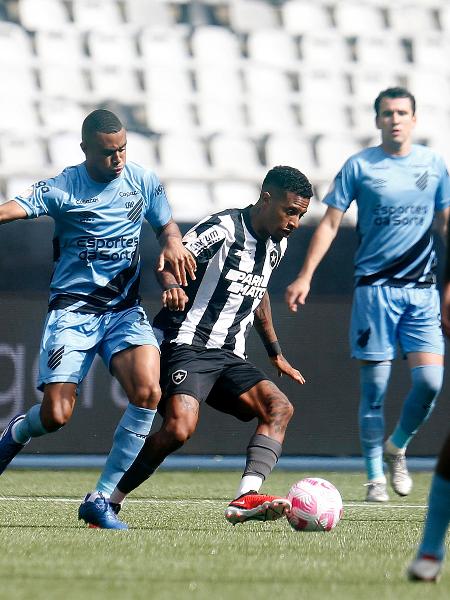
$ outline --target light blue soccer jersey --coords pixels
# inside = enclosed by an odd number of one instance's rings
[[[138,290],[140,277],[139,238],[144,217],[154,228],[165,226],[171,218],[171,213],[164,189],[156,175],[134,163],[128,162],[119,177],[107,183],[100,183],[91,179],[84,163],[67,168],[55,177],[35,183],[30,190],[16,197],[15,201],[23,207],[31,219],[46,214],[55,220],[54,250],[55,268],[50,287],[50,309],[65,308],[72,311],[96,313],[127,308],[139,302]]]
[[[425,146],[413,145],[410,154],[401,158],[386,154],[381,146],[368,148],[350,157],[336,177],[333,185],[324,199],[324,203],[345,212],[353,200],[357,201],[359,243],[355,256],[355,270],[356,284],[363,285],[427,286],[436,282],[436,260],[431,229],[435,211],[441,211],[450,205],[450,181],[446,167],[441,157]]]

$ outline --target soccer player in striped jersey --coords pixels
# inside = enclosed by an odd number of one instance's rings
[[[432,228],[434,216],[442,235],[447,223],[450,201],[450,181],[443,159],[428,147],[411,143],[416,120],[414,96],[404,88],[389,88],[380,93],[375,102],[376,124],[381,133],[381,145],[364,150],[349,158],[339,173],[324,200],[328,207],[312,238],[303,266],[296,279],[287,289],[286,300],[292,311],[297,310],[297,304],[304,304],[314,272],[329,248],[336,235],[344,214],[354,199],[357,203],[359,244],[355,257],[355,285],[350,332],[352,356],[360,360],[360,402],[359,415],[360,437],[368,478],[366,501],[383,503],[389,499],[383,467],[383,458],[387,465],[393,489],[400,496],[409,495],[412,485],[405,458],[406,448],[420,427],[429,417],[442,386],[444,344],[440,324],[440,302],[436,284],[436,254],[434,249]],[[411,374],[412,386],[404,402],[400,417],[392,434],[383,445],[384,435],[383,403],[398,342],[407,359]]]
[[[428,502],[428,509],[422,536],[415,559],[411,562],[407,570],[407,577],[414,581],[436,582],[439,578],[445,554],[445,539],[450,521],[450,433],[441,449],[431,484]],[[450,243],[449,236],[450,230],[447,230],[447,256],[442,297],[442,326],[445,336],[450,340]]]
[[[258,493],[279,458],[287,425],[293,413],[293,407],[287,398],[267,376],[247,360],[244,343],[253,322],[279,375],[285,374],[300,384],[304,384],[304,377],[284,358],[273,327],[267,287],[273,270],[278,266],[286,249],[288,236],[296,230],[307,210],[312,192],[310,183],[299,170],[281,165],[267,172],[257,203],[244,209],[230,209],[208,217],[190,230],[183,238],[185,246],[195,258],[197,264],[196,279],[182,289],[169,269],[162,271],[159,276],[163,289],[163,308],[154,319],[155,332],[160,330],[164,339],[161,345],[161,378],[162,398],[159,409],[163,416],[161,429],[148,437],[134,463],[124,475],[111,495],[111,502],[120,505],[127,494],[149,478],[168,455],[182,446],[194,432],[198,421],[200,405],[204,401],[219,411],[231,414],[244,422],[257,418],[256,430],[248,445],[246,466],[234,500],[228,506],[225,513],[227,520],[234,524],[252,519],[264,521],[279,519],[290,506],[288,499]]]
[[[29,190],[0,206],[0,223],[48,215],[55,220],[54,250],[55,268],[51,282],[48,314],[41,343],[38,388],[44,392],[42,403],[32,406],[27,413],[13,418],[0,439],[0,474],[31,439],[58,430],[68,422],[74,408],[78,387],[86,375],[97,352],[120,383],[130,402],[116,430],[111,451],[91,502],[86,504],[85,519],[95,525],[122,527],[105,499],[139,451],[150,429],[160,396],[159,375],[159,346],[140,302],[138,291],[140,278],[139,239],[144,218],[151,224],[163,249],[158,261],[161,269],[166,261],[172,265],[177,282],[186,284],[186,271],[194,277],[195,261],[182,244],[179,229],[172,219],[164,189],[155,174],[126,159],[126,132],[118,117],[108,110],[95,110],[83,122],[81,147],[87,157],[84,163],[67,168],[55,177],[37,182]]]

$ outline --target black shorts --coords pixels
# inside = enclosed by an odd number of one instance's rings
[[[239,407],[239,396],[261,381],[270,379],[263,372],[250,363],[228,350],[220,349],[207,349],[183,344],[179,345],[163,343],[161,347],[161,380],[162,398],[157,410],[163,415],[166,399],[176,394],[184,394],[194,397],[200,403],[205,402],[219,411],[231,414],[244,421],[250,421],[255,415]]]

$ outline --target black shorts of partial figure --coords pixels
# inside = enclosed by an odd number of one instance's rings
[[[249,362],[239,357],[231,351],[220,349],[208,349],[192,346],[163,343],[161,347],[161,381],[162,397],[157,410],[164,416],[167,399],[175,395],[185,394],[194,398],[200,403],[205,402],[212,407],[221,412],[230,414],[243,421],[249,421],[257,415],[239,397],[262,380],[270,380],[264,373]]]

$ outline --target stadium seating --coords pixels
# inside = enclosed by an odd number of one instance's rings
[[[324,190],[345,155],[369,142],[378,143],[374,124],[373,101],[380,90],[393,85],[407,85],[418,99],[417,141],[443,146],[450,128],[450,68],[448,62],[450,46],[450,7],[446,0],[401,0],[390,4],[383,0],[212,0],[194,3],[178,0],[9,0],[1,14],[9,20],[0,21],[0,75],[3,85],[0,106],[8,117],[0,123],[0,153],[6,140],[12,140],[11,156],[0,159],[0,191],[5,195],[8,177],[15,175],[17,157],[22,146],[24,170],[57,169],[84,159],[78,146],[81,121],[88,112],[99,105],[117,109],[129,128],[129,153],[167,176],[179,198],[178,184],[212,182],[196,191],[202,201],[221,205],[234,178],[248,190],[258,185],[268,167],[282,163],[296,165],[312,179],[317,190]],[[41,158],[33,158],[31,149],[42,148]],[[25,131],[31,137],[28,144],[23,143]],[[195,189],[188,185],[186,195]],[[179,142],[179,153],[172,147]]]

